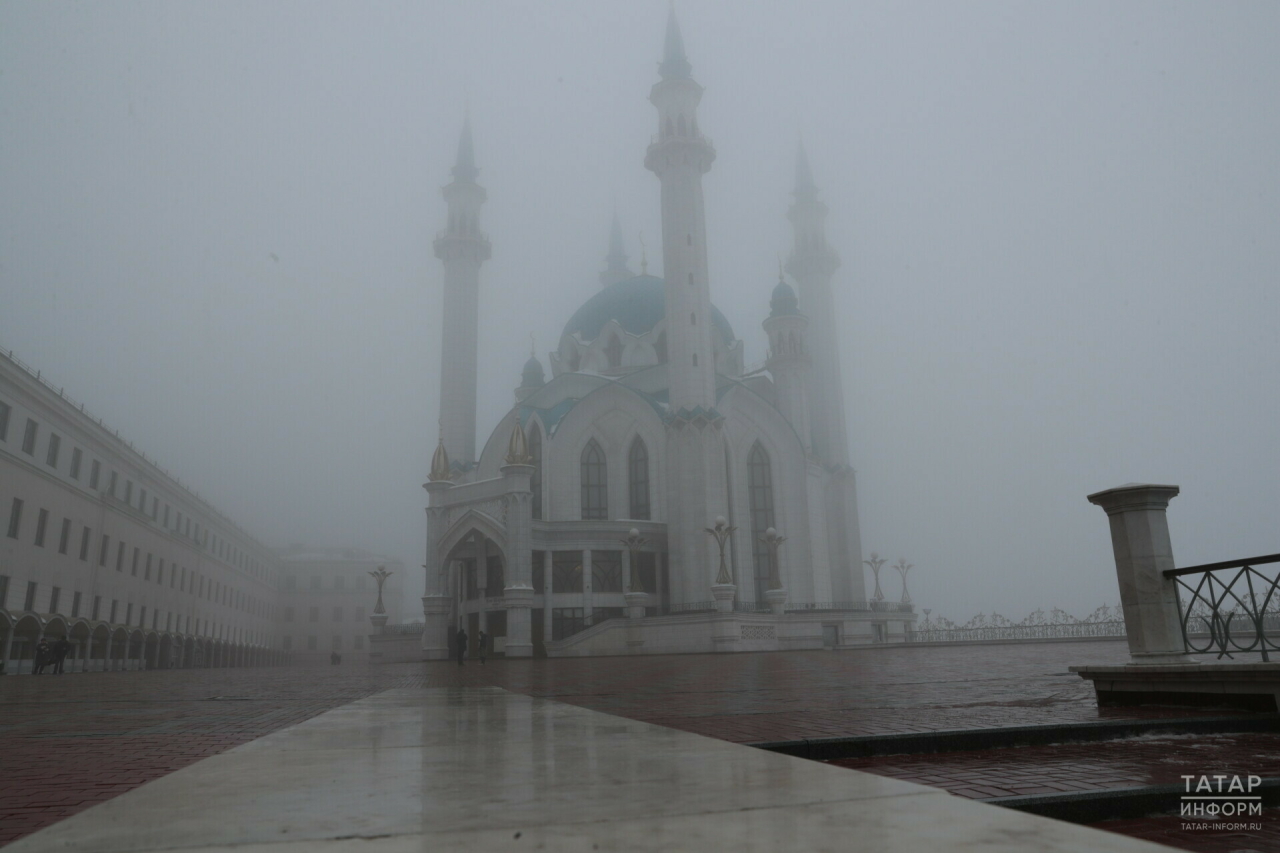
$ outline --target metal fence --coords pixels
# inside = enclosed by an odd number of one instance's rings
[[[997,613],[989,615],[979,614],[962,626],[942,617],[932,619],[928,609],[924,620],[918,623],[908,636],[910,642],[949,642],[1110,637],[1122,638],[1126,636],[1122,611],[1119,605],[1112,607],[1104,605],[1085,618],[1077,618],[1056,607],[1047,613],[1040,608],[1019,622],[1015,622]]]
[[[1190,653],[1217,653],[1217,658],[1233,657],[1233,653],[1260,653],[1263,661],[1269,661],[1269,652],[1280,651],[1280,595],[1280,554],[1165,571],[1163,576],[1174,579],[1185,649]],[[1260,571],[1256,566],[1273,566]]]

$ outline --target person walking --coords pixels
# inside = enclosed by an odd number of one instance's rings
[[[32,674],[42,674],[44,668],[50,661],[50,649],[47,640],[42,638],[35,648]]]
[[[463,667],[465,654],[467,649],[468,637],[464,629],[460,627],[456,635],[456,649],[458,665]]]
[[[64,674],[64,662],[70,651],[70,644],[64,636],[55,640],[50,649],[53,659],[53,674]]]
[[[481,664],[485,664],[486,661],[488,645],[490,638],[482,629],[478,635],[478,645],[477,649]]]

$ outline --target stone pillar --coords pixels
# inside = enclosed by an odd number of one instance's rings
[[[544,605],[543,612],[543,631],[544,643],[550,642],[552,638],[553,581],[553,566],[554,552],[549,549],[544,551],[543,594]]]
[[[447,660],[449,656],[449,621],[452,605],[446,586],[445,571],[448,565],[447,555],[438,553],[440,544],[447,533],[446,510],[438,505],[427,507],[427,539],[425,563],[425,586],[422,601],[424,617],[424,628],[421,641],[424,658],[428,660]],[[445,481],[431,481],[424,485],[432,505],[443,499],[437,495],[452,488],[452,483]]]
[[[506,511],[507,541],[507,562],[505,576],[504,598],[507,615],[507,632],[504,652],[508,658],[532,657],[531,611],[534,593],[532,586],[532,495],[530,483],[534,468],[531,464],[506,464],[500,469],[507,482],[507,507]]]
[[[1174,579],[1164,577],[1163,572],[1175,568],[1166,514],[1169,501],[1179,493],[1179,487],[1170,485],[1131,484],[1088,495],[1088,501],[1104,509],[1109,518],[1114,557],[1132,664],[1196,663],[1185,652]]]
[[[592,596],[592,551],[585,548],[582,552],[582,598],[584,618],[588,619],[593,615]]]
[[[0,660],[0,672],[9,675],[10,659],[12,648],[12,643],[15,632],[16,624],[11,621],[8,627],[3,648],[3,656]]]

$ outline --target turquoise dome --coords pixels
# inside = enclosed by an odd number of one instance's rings
[[[564,329],[564,335],[578,334],[584,341],[596,340],[607,321],[616,320],[630,334],[642,335],[651,331],[665,316],[664,280],[647,274],[609,284],[594,295],[575,312]],[[732,328],[721,312],[713,306],[713,323],[726,347],[735,340]]]

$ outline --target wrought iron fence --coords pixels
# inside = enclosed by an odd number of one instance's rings
[[[961,626],[943,617],[931,618],[929,610],[925,610],[925,619],[917,624],[907,637],[912,642],[948,642],[1040,639],[1062,639],[1096,637],[1126,637],[1122,611],[1119,605],[1112,607],[1104,605],[1085,618],[1077,618],[1056,607],[1047,613],[1040,608],[1017,623],[995,612],[988,616],[981,613]]]
[[[914,608],[911,603],[880,601],[825,602],[788,603],[785,609],[789,612],[820,611],[863,611],[893,613],[914,613]]]
[[[387,625],[382,628],[380,632],[385,635],[421,635],[425,627],[423,623],[409,623],[407,624],[397,624]]]
[[[1280,566],[1264,572],[1255,567],[1280,563],[1280,554],[1223,562],[1166,571],[1163,576],[1174,579],[1185,649],[1190,653],[1217,653],[1217,658],[1234,657],[1233,653],[1259,652],[1263,661],[1269,661],[1269,652],[1280,650]],[[1196,579],[1185,579],[1198,574]]]

